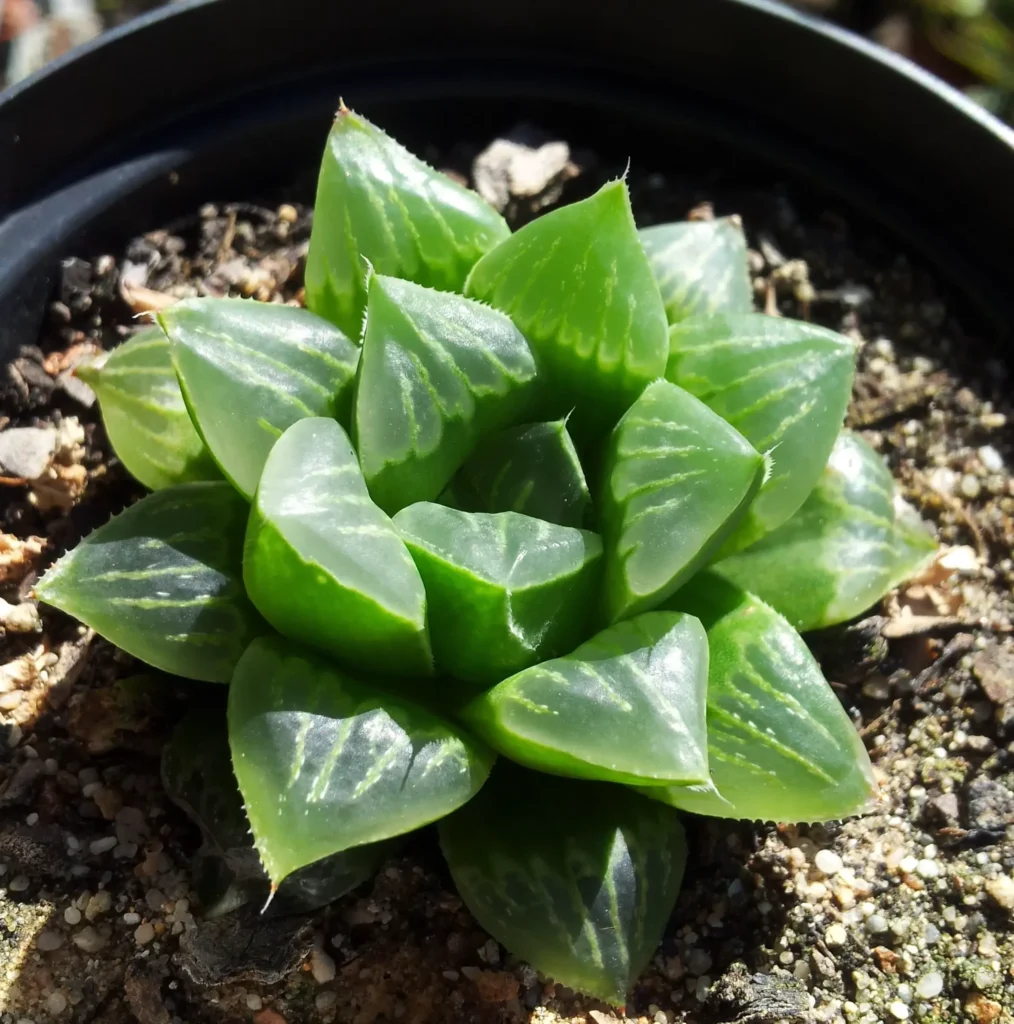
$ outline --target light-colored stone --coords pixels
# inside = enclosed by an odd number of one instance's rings
[[[827,876],[833,876],[838,874],[844,866],[843,862],[841,857],[833,851],[828,849],[822,849],[817,852],[814,862],[817,869]]]
[[[34,481],[43,474],[49,465],[57,444],[57,431],[53,428],[23,427],[8,429],[0,433],[0,467],[8,475]]]

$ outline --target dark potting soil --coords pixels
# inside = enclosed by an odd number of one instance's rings
[[[860,622],[809,639],[870,750],[883,794],[877,812],[839,824],[797,827],[690,820],[691,856],[685,886],[661,947],[632,991],[626,1014],[641,1021],[777,1021],[1014,1021],[1014,648],[1011,644],[1014,523],[1014,415],[1007,369],[929,272],[850,216],[792,188],[632,170],[628,178],[639,223],[736,213],[746,225],[758,307],[847,332],[862,346],[849,422],[886,456],[903,490],[937,532],[943,554],[924,576],[897,590]],[[362,887],[317,915],[267,920],[250,907],[214,922],[204,919],[188,872],[200,840],[197,830],[167,799],[158,780],[158,753],[169,728],[193,696],[29,597],[33,583],[52,559],[141,493],[109,449],[92,394],[71,375],[76,363],[114,345],[137,327],[135,315],[187,295],[244,295],[264,301],[299,301],[311,210],[294,200],[279,205],[222,204],[131,241],[124,252],[69,259],[36,347],[23,349],[0,377],[0,597],[0,877],[0,1013],[4,1020],[118,1022],[454,1022],[612,1020],[621,1014],[540,978],[479,929],[455,894],[430,834],[424,832]],[[577,154],[572,166],[559,148],[542,162],[564,200],[580,198],[623,170]],[[508,216],[518,224],[547,202],[547,196],[506,195]],[[463,148],[437,164],[469,178],[475,153]]]

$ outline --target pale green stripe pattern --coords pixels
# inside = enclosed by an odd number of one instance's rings
[[[243,649],[252,638],[268,628],[244,594],[241,575],[242,541],[247,505],[227,482],[194,482],[160,490],[144,498],[94,532],[63,557],[45,575],[35,589],[39,598],[84,622],[115,645],[152,666],[183,677],[213,682],[227,682]]]
[[[237,666],[229,694],[229,734],[234,766],[260,857],[274,885],[305,865],[341,851],[406,833],[454,811],[483,785],[493,758],[463,731],[412,702],[380,691],[374,681],[362,681],[288,641],[273,637],[252,643]]]
[[[480,925],[494,935],[517,956],[557,982],[620,1007],[626,1002],[627,992],[656,950],[680,888],[686,857],[684,835],[674,812],[621,787],[525,772],[501,761],[486,787],[465,807],[440,823],[441,846],[459,894]]]
[[[115,348],[99,367],[81,366],[75,373],[96,391],[106,433],[116,455],[134,478],[153,491],[191,481],[221,479],[221,474],[190,420],[171,359],[168,341],[158,327],[144,329]]]
[[[534,410],[537,395],[536,362],[525,338],[507,316],[465,298],[388,277],[371,274],[367,318],[355,400],[355,439],[363,471],[374,500],[391,514],[413,502],[436,499],[482,436],[528,418]]]
[[[282,432],[299,419],[309,416],[335,416],[347,423],[359,351],[338,328],[302,309],[238,299],[196,299],[179,302],[159,313],[159,322],[170,341],[172,356],[189,411],[209,450],[227,478],[248,498],[252,497],[269,451]]]
[[[747,587],[787,618],[800,631],[818,629],[849,620],[871,607],[889,588],[916,572],[932,554],[936,545],[928,531],[898,495],[892,476],[882,458],[859,436],[846,432],[839,437],[818,485],[791,519],[748,549],[717,563],[713,570],[737,585]]]
[[[672,222],[643,228],[638,233],[663,299],[669,324],[674,324],[689,317],[719,313],[747,313],[753,309],[753,291],[749,273],[746,241],[739,217],[726,217],[705,221]]]
[[[330,133],[320,169],[313,227],[305,274],[307,306],[335,324],[357,342],[361,336],[366,299],[367,263],[380,273],[446,291],[461,291],[468,271],[480,256],[510,234],[505,221],[480,196],[431,168],[361,116],[342,107]]]

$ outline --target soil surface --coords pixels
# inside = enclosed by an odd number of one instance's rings
[[[877,812],[844,823],[795,827],[688,819],[691,856],[685,885],[663,943],[629,997],[627,1017],[649,1022],[947,1022],[1014,1023],[1014,647],[1011,643],[1014,522],[1014,415],[1007,372],[926,270],[839,211],[787,189],[718,185],[633,168],[629,177],[639,222],[739,213],[749,236],[758,308],[824,323],[860,341],[859,369],[849,421],[886,456],[904,492],[936,530],[943,551],[934,565],[859,622],[808,638],[871,752],[882,794]],[[52,559],[141,493],[109,450],[92,393],[72,375],[73,366],[136,330],[134,316],[186,295],[240,295],[298,303],[312,211],[295,201],[276,205],[210,205],[180,224],[132,240],[125,252],[68,260],[37,347],[23,349],[0,376],[0,624],[0,990],[1,1020],[161,1024],[252,1021],[256,1024],[613,1021],[623,1013],[579,997],[518,962],[478,928],[454,892],[431,835],[424,831],[362,887],[315,915],[264,919],[252,907],[206,921],[189,873],[200,839],[197,828],[164,796],[157,758],[167,730],[194,697],[61,615],[31,603],[32,584]],[[557,147],[487,158],[477,166],[483,188],[517,224],[557,198],[577,199],[624,169],[570,154]],[[472,181],[474,151],[438,164]]]

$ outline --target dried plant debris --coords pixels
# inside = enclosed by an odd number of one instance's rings
[[[665,939],[621,1011],[577,996],[508,956],[464,911],[425,836],[387,859],[372,879],[326,910],[278,926],[277,939],[239,951],[203,913],[191,866],[202,837],[162,792],[156,759],[177,699],[157,700],[137,663],[98,640],[73,635],[67,619],[43,608],[40,633],[7,631],[0,642],[0,700],[16,692],[18,704],[0,715],[0,1012],[31,1020],[249,1021],[278,1024],[320,1021],[489,1022],[766,1022],[1010,1024],[1014,1001],[1014,638],[1014,424],[1007,371],[952,313],[951,301],[925,272],[860,227],[788,190],[701,190],[701,178],[630,173],[635,212],[647,222],[682,217],[708,197],[719,217],[739,212],[749,240],[755,304],[819,322],[860,341],[859,372],[850,417],[865,439],[887,458],[909,501],[933,524],[944,550],[925,571],[860,621],[813,638],[813,646],[870,751],[882,796],[869,815],[839,824],[793,828],[688,819],[689,873]],[[134,240],[122,255],[71,261],[38,348],[20,352],[2,374],[3,427],[58,432],[65,416],[80,423],[52,465],[86,468],[84,493],[49,507],[32,499],[33,487],[6,485],[0,521],[0,596],[16,608],[29,598],[35,572],[141,493],[110,455],[96,410],[57,384],[80,351],[108,350],[136,328],[120,283],[174,297],[240,295],[298,304],[311,213],[290,202],[271,208],[239,204],[204,208],[187,222]],[[587,190],[625,168],[603,164],[572,181]],[[74,681],[52,704],[42,672]],[[467,169],[476,151],[454,163]]]

